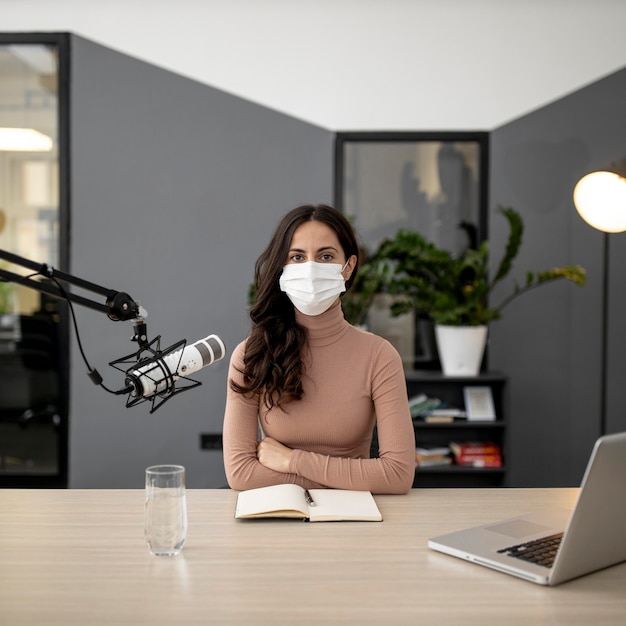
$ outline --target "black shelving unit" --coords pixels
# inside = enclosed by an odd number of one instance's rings
[[[506,486],[506,400],[505,396],[507,379],[505,375],[497,372],[486,372],[473,377],[445,377],[440,371],[406,371],[407,389],[410,398],[423,393],[430,397],[437,397],[451,407],[465,408],[464,388],[470,386],[487,387],[491,389],[495,409],[496,419],[488,421],[471,421],[464,419],[448,423],[426,423],[418,420],[414,420],[417,447],[446,446],[451,441],[493,441],[501,446],[503,454],[503,466],[499,468],[479,468],[448,465],[416,468],[415,478],[413,487],[499,487]]]

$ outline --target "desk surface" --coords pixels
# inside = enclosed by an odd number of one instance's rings
[[[191,623],[214,624],[487,624],[491,623],[524,624],[618,624],[626,621],[626,563],[552,588],[539,586],[429,550],[425,544],[429,536],[540,509],[548,505],[573,506],[575,489],[531,489],[413,490],[407,496],[376,496],[384,523],[305,523],[293,520],[233,520],[236,493],[228,490],[188,490],[189,530],[187,544],[178,557],[151,557],[143,539],[143,492],[139,490],[0,490],[0,623],[4,625],[54,623],[67,625]]]

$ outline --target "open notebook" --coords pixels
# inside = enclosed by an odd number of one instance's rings
[[[282,484],[243,491],[238,494],[235,515],[235,519],[276,518],[297,518],[313,522],[332,521],[382,521],[382,516],[370,491],[361,491],[330,489],[315,489],[307,490],[295,484]]]

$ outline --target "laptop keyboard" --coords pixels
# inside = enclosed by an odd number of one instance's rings
[[[550,536],[498,550],[498,553],[501,553],[546,567],[551,568],[563,535],[563,533],[559,533]]]

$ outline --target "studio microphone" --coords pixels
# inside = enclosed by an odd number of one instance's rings
[[[130,391],[130,396],[148,398],[164,392],[173,392],[174,382],[181,377],[186,377],[219,360],[225,356],[225,346],[221,339],[213,334],[165,356],[152,359],[147,363],[138,368],[130,369],[126,372],[125,384]]]

